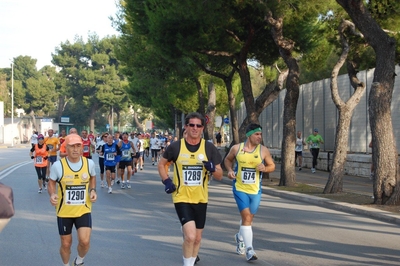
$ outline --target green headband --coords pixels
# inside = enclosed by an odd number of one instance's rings
[[[246,133],[246,137],[248,137],[257,132],[261,132],[262,130],[260,127],[258,128],[256,128]]]

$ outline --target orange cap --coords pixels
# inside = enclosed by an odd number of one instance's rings
[[[67,135],[65,139],[66,145],[72,145],[79,144],[83,144],[82,139],[79,135],[75,134],[71,134]]]

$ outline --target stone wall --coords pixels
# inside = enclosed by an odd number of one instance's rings
[[[365,177],[369,178],[370,174],[370,170],[372,159],[371,154],[348,154],[346,163],[345,168],[345,175],[351,175],[356,176]],[[317,170],[328,171],[331,169],[332,165],[333,152],[327,152],[321,151],[319,154],[316,168]],[[303,168],[312,168],[312,156],[309,150],[305,150],[303,153]],[[276,162],[281,162],[281,150],[275,149],[270,149],[271,154]]]

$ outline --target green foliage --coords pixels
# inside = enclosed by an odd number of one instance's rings
[[[115,55],[117,41],[116,37],[109,37],[100,40],[97,35],[90,35],[86,44],[81,38],[77,38],[73,44],[68,42],[62,43],[53,56],[53,63],[61,69],[62,76],[67,77],[67,82],[62,84],[59,88],[67,87],[69,88],[61,93],[70,96],[74,98],[74,105],[78,105],[87,110],[86,116],[83,116],[87,125],[90,119],[94,119],[96,112],[104,106],[108,107],[112,106],[117,113],[129,107],[129,100],[125,93],[125,83],[123,75],[119,71],[119,63]],[[81,116],[78,121],[83,122]]]
[[[327,5],[320,9],[321,14],[316,24],[318,28],[313,32],[317,42],[317,46],[310,52],[303,55],[301,62],[301,83],[305,83],[325,78],[329,78],[333,67],[337,60],[342,48],[339,42],[338,37],[337,29],[341,19],[349,19],[348,14],[340,7],[336,3],[327,1]],[[398,40],[400,40],[399,34],[400,30],[400,3],[393,1],[380,0],[378,1],[367,1],[366,4],[374,18],[388,34]],[[348,34],[349,42],[351,47],[348,59],[354,62],[358,70],[370,69],[375,67],[376,56],[374,50],[368,45],[364,39]],[[396,62],[400,62],[400,49],[397,44]],[[345,65],[339,74],[346,73]]]

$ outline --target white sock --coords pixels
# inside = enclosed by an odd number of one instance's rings
[[[240,220],[240,225],[238,233],[238,237],[240,241],[243,241],[243,238],[240,231],[240,227],[242,226],[242,220]]]
[[[191,257],[191,265],[194,265],[195,263],[196,257]]]
[[[76,264],[79,264],[83,262],[84,257],[79,257],[81,256],[77,255],[76,260]]]
[[[243,226],[243,224],[240,228],[240,234],[243,238],[244,243],[246,247],[247,248],[252,247],[253,237],[252,226]]]
[[[194,262],[192,262],[192,257],[188,258],[183,257],[183,266],[193,266]]]
[[[66,266],[70,266],[70,264],[68,263],[62,265]]]

